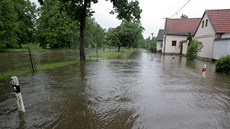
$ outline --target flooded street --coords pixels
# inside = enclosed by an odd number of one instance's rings
[[[33,74],[19,77],[26,113],[17,112],[17,107],[14,94],[13,94],[9,80],[0,80],[0,129],[12,128],[27,129],[33,128],[62,129],[230,129],[230,76],[221,75],[215,74],[215,63],[199,60],[193,61],[189,61],[184,57],[175,56],[173,60],[171,55],[152,54],[144,50],[140,50],[132,55],[129,59],[107,59],[91,60],[84,63],[69,66],[51,70],[40,71]],[[46,57],[38,55],[34,59],[46,62],[45,59],[59,60],[62,56]],[[206,79],[201,77],[201,69],[205,63],[207,67]],[[1,73],[5,68],[10,62],[1,59]],[[63,55],[68,60],[74,60],[76,55]]]

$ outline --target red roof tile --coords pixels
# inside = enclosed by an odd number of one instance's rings
[[[230,9],[224,9],[222,10],[206,10],[206,12],[209,18],[210,19],[213,26],[216,32],[217,33],[221,33],[230,32]]]
[[[201,19],[202,18],[185,18],[183,19],[166,19],[165,30],[165,34],[178,35],[188,35],[189,31],[193,36],[198,26]]]

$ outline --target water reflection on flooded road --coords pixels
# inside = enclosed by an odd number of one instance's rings
[[[188,61],[183,57],[176,57],[173,61],[172,56],[163,56],[159,54],[153,54],[143,50],[136,53],[129,59],[103,59],[96,61],[92,61],[53,70],[49,70],[38,72],[33,75],[20,77],[22,91],[26,110],[25,114],[17,112],[15,99],[12,93],[9,83],[1,80],[0,87],[6,87],[4,91],[0,90],[5,97],[2,97],[0,103],[0,128],[52,128],[61,129],[65,128],[72,129],[146,129],[174,129],[189,128],[187,129],[222,128],[226,129],[230,128],[230,77],[214,74],[215,66],[212,62],[198,61]],[[203,64],[207,64],[207,78],[201,78],[201,71]]]

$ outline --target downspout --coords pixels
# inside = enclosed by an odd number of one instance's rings
[[[212,56],[211,60],[214,61],[215,60],[214,57],[214,48],[215,40],[217,35],[215,34],[213,38],[213,42],[212,51]]]
[[[165,55],[165,51],[166,47],[165,49],[166,45],[166,36],[165,34],[163,40],[164,38],[164,43],[163,41],[164,45],[163,52]]]

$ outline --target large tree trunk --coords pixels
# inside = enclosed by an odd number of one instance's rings
[[[87,58],[85,58],[85,52],[84,45],[85,39],[84,39],[85,37],[85,33],[84,35],[85,29],[86,18],[87,14],[86,15],[87,11],[87,6],[89,2],[89,0],[84,0],[83,11],[82,9],[80,20],[80,60],[83,61]]]

